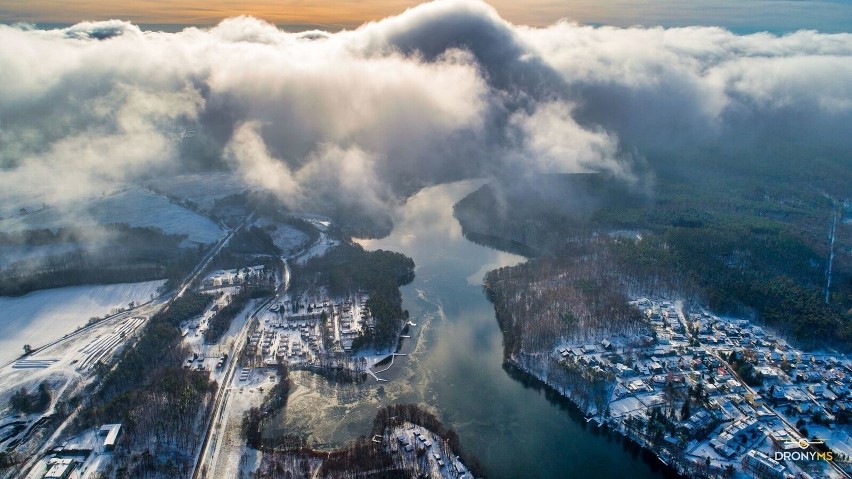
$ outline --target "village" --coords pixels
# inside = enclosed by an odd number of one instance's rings
[[[273,365],[282,360],[297,364],[301,362],[317,363],[323,355],[352,351],[352,342],[364,330],[373,326],[372,316],[365,304],[368,298],[366,292],[359,292],[352,297],[340,298],[333,302],[326,294],[313,298],[301,295],[291,298],[287,294],[283,300],[275,303],[261,316],[260,326],[252,335],[250,345],[249,354],[259,354],[266,364]]]
[[[252,324],[245,353],[247,361],[253,367],[274,367],[285,360],[291,367],[315,367],[329,365],[329,360],[351,354],[353,341],[374,323],[366,302],[370,297],[362,290],[346,297],[332,299],[322,287],[316,296],[283,292],[277,294],[258,310],[256,323]],[[266,275],[262,264],[241,269],[214,271],[202,281],[202,291],[219,296],[215,303],[202,315],[186,322],[182,327],[185,341],[193,351],[193,356],[187,359],[187,367],[203,370],[221,369],[227,357],[225,343],[240,330],[248,316],[249,305],[236,318],[222,340],[206,346],[204,339],[211,317],[227,305],[242,286],[258,276]],[[340,368],[348,363],[340,361]]]
[[[384,447],[389,450],[395,459],[408,466],[408,470],[419,470],[422,477],[428,477],[434,479],[450,478],[459,479],[469,479],[473,478],[459,457],[453,453],[442,438],[426,428],[407,422],[388,430],[383,438],[373,437],[373,441],[381,441]]]
[[[686,309],[681,301],[641,298],[630,302],[640,310],[650,326],[649,336],[607,338],[595,344],[561,345],[552,353],[560,364],[585,371],[592,377],[613,378],[606,391],[610,400],[602,410],[591,409],[585,412],[656,453],[663,461],[680,468],[701,468],[704,473],[726,478],[738,473],[748,477],[780,479],[791,477],[848,477],[852,443],[848,418],[852,402],[849,391],[852,380],[852,361],[843,355],[801,352],[782,339],[745,319],[718,317],[702,307]]]

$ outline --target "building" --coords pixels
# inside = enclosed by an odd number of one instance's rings
[[[750,473],[755,477],[761,479],[785,479],[786,477],[784,466],[760,451],[750,450],[744,457],[742,463],[744,471]]]
[[[104,436],[103,447],[105,451],[112,451],[114,450],[121,431],[121,424],[106,424],[100,427],[99,436]]]
[[[47,465],[48,470],[43,477],[45,479],[65,479],[69,478],[74,469],[74,463],[73,459],[67,458],[52,458],[48,460]]]

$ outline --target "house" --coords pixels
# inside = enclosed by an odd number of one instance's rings
[[[698,437],[706,433],[712,424],[712,417],[709,412],[703,409],[693,414],[685,421],[680,426],[683,431],[691,438]]]
[[[835,382],[830,383],[828,387],[830,389],[836,394],[841,397],[845,396],[848,392],[848,387],[844,384],[838,381],[833,381]]]
[[[785,467],[781,464],[760,451],[751,450],[743,458],[742,463],[744,471],[751,474],[755,477],[761,479],[786,479]]]
[[[744,389],[742,385],[737,381],[734,379],[728,379],[725,384],[728,390],[732,392],[739,392],[743,390]]]
[[[816,383],[818,384],[811,384],[807,386],[808,391],[812,394],[815,395],[821,395],[826,389],[825,390],[825,385],[821,383]]]
[[[121,426],[120,422],[119,424],[106,424],[101,427],[98,434],[100,436],[105,436],[103,443],[103,447],[105,451],[112,451],[114,450],[121,431]]]
[[[47,465],[48,470],[43,477],[45,479],[65,479],[69,478],[74,470],[74,463],[73,459],[67,458],[52,458],[48,460]]]
[[[761,407],[764,405],[762,397],[758,394],[747,393],[745,396],[746,401],[753,407],[756,409]]]
[[[634,393],[639,392],[651,390],[642,380],[638,379],[634,379],[628,383],[626,387],[630,392]]]

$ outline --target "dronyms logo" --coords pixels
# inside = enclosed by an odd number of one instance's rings
[[[774,459],[777,461],[789,460],[796,461],[833,461],[834,459],[832,451],[809,451],[807,450],[811,445],[824,444],[824,441],[818,440],[809,440],[805,438],[801,438],[797,440],[786,441],[785,444],[798,446],[802,451],[778,451],[774,452]]]

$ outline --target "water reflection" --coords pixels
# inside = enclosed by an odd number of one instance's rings
[[[368,432],[377,407],[398,402],[419,403],[432,409],[444,423],[456,429],[464,444],[484,463],[491,477],[661,477],[636,449],[588,427],[572,405],[539,383],[502,367],[502,339],[492,307],[481,290],[481,277],[487,270],[523,262],[522,257],[493,250],[465,240],[452,214],[452,205],[482,182],[462,182],[425,189],[410,199],[397,216],[393,233],[385,239],[360,241],[366,249],[390,249],[411,256],[417,265],[415,281],[402,289],[404,303],[417,327],[411,329],[412,338],[403,341],[402,352],[409,354],[382,375],[390,381],[379,385],[372,380],[360,385],[339,385],[302,371],[293,375],[295,383],[286,412],[272,433],[293,432],[307,435],[311,444],[331,448]]]

